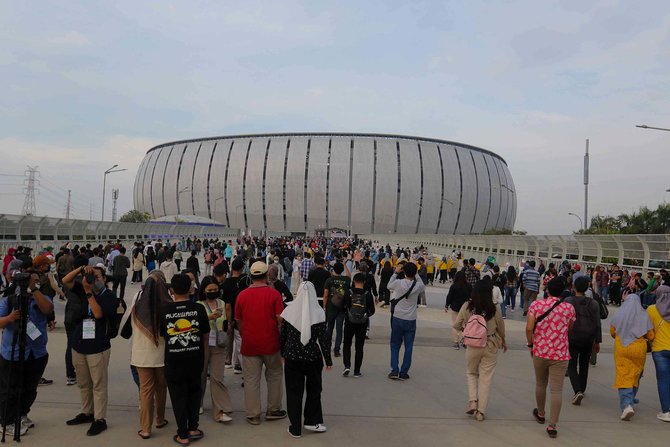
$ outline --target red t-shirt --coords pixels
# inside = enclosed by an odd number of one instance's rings
[[[241,334],[242,338],[241,355],[248,356],[269,355],[278,352],[280,348],[279,335],[277,316],[283,312],[284,307],[280,293],[275,289],[268,286],[250,286],[238,295],[235,306],[235,318],[241,321]]]

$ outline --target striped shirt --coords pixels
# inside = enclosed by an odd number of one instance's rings
[[[540,284],[540,275],[535,269],[529,268],[523,272],[523,284],[525,289],[536,292],[539,292]]]

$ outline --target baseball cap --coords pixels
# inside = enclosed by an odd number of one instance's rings
[[[575,270],[578,271],[582,270],[581,269],[581,265],[580,264],[576,264],[575,266]]]
[[[268,268],[267,264],[261,261],[257,261],[252,264],[252,265],[250,269],[250,274],[253,276],[260,276],[266,274],[268,270]]]
[[[36,268],[41,266],[44,265],[49,265],[55,263],[54,259],[48,256],[44,255],[39,255],[35,257],[34,257],[32,261],[32,266]]]
[[[99,268],[106,269],[105,265],[102,263],[98,263],[94,266],[97,268]]]

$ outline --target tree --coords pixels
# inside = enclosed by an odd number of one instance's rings
[[[655,211],[643,205],[637,212],[629,214],[624,213],[616,217],[596,215],[592,217],[589,228],[585,231],[581,230],[577,233],[584,234],[665,234],[670,233],[670,204],[665,203],[658,206]]]
[[[150,214],[146,212],[142,212],[133,209],[129,211],[120,217],[119,222],[138,223],[144,223],[148,222],[151,218]]]

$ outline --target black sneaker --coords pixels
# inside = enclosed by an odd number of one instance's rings
[[[275,420],[282,419],[287,417],[287,412],[284,410],[275,410],[270,412],[266,412],[266,420]]]
[[[406,373],[400,373],[399,375],[399,379],[402,380],[406,380],[410,379],[410,376]]]
[[[105,420],[103,419],[99,419],[101,420],[94,420],[87,432],[87,436],[95,436],[101,433],[107,429],[107,425]]]
[[[66,420],[66,424],[71,426],[85,424],[94,422],[94,416],[91,414],[88,415],[83,413],[80,413],[72,419],[67,421]]]
[[[341,355],[339,351],[335,351],[334,353],[334,357],[340,357]]]
[[[388,374],[388,378],[392,380],[398,380],[399,378],[399,374],[397,373],[392,372]]]
[[[50,379],[48,379],[41,377],[38,383],[38,386],[52,385],[54,381]]]
[[[342,373],[342,375],[346,377],[349,376],[350,372],[350,368],[345,367]]]

